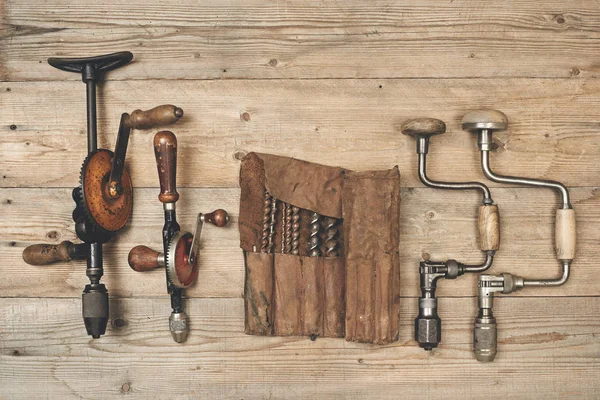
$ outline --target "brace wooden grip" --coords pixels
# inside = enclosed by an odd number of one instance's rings
[[[562,260],[570,260],[574,259],[576,251],[576,218],[574,209],[559,209],[556,214],[555,225],[555,248],[557,259]]]
[[[151,270],[163,266],[160,260],[161,256],[161,253],[150,248],[146,246],[141,245],[135,247],[130,250],[128,257],[128,262],[130,267],[134,270],[138,272],[143,272]]]
[[[177,145],[177,138],[171,131],[161,131],[156,134],[154,138],[154,148],[158,172],[161,192],[158,197],[162,203],[174,203],[180,198],[176,188]]]
[[[22,256],[24,261],[28,264],[33,265],[48,265],[57,262],[70,261],[73,247],[73,243],[69,241],[64,241],[57,245],[45,244],[39,244],[31,245],[24,249]]]
[[[129,117],[127,123],[128,126],[133,129],[149,129],[156,126],[162,126],[172,124],[178,121],[183,115],[183,110],[180,108],[173,105],[161,105],[146,111],[138,110],[133,111]]]
[[[499,250],[500,244],[499,210],[497,205],[481,205],[479,209],[478,221],[479,239],[480,250],[484,251],[495,250],[493,251]]]

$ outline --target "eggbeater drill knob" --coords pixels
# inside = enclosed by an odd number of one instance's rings
[[[146,246],[140,245],[131,249],[128,256],[128,263],[132,269],[138,272],[143,272],[165,266],[165,259],[164,254],[154,250]]]
[[[229,215],[224,209],[218,209],[210,213],[204,214],[204,220],[212,224],[217,227],[223,227],[227,225],[229,221]]]

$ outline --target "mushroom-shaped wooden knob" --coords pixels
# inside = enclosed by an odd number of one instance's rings
[[[446,131],[446,124],[442,120],[430,118],[419,118],[413,119],[404,122],[401,127],[401,131],[403,134],[412,136],[416,138],[428,138],[432,136],[437,135],[444,134]]]
[[[140,245],[131,249],[128,256],[128,263],[132,269],[138,272],[143,272],[165,266],[164,254],[154,250],[146,246]]]
[[[73,259],[81,259],[86,257],[88,252],[88,246],[84,244],[74,244],[69,241],[64,241],[57,245],[47,244],[39,244],[31,245],[24,249],[22,256],[24,261],[28,264],[33,265],[47,265],[52,263],[69,261]]]
[[[156,126],[160,126],[172,124],[178,121],[183,115],[183,110],[175,105],[161,105],[146,111],[138,110],[133,111],[126,122],[129,127],[133,129],[149,129]]]
[[[204,220],[218,227],[222,227],[226,226],[229,221],[229,215],[224,209],[218,209],[210,213],[204,214]]]
[[[461,122],[463,130],[473,130],[475,131],[484,129],[491,130],[505,130],[508,125],[508,120],[505,114],[497,110],[474,110],[476,111],[471,111],[464,115]]]
[[[160,193],[158,197],[162,203],[174,203],[179,199],[179,195],[176,189],[177,146],[177,138],[171,131],[160,131],[154,137],[154,149],[156,160],[160,184]]]

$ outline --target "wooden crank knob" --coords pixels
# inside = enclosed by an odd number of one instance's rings
[[[210,213],[205,214],[204,216],[204,220],[218,227],[222,227],[226,226],[229,221],[229,216],[227,212],[222,209],[218,209]]]
[[[160,193],[158,197],[162,203],[175,203],[179,199],[179,195],[176,189],[177,146],[177,138],[171,131],[160,131],[154,137],[154,149],[160,184]]]
[[[158,126],[170,125],[178,121],[183,115],[183,110],[180,108],[173,105],[161,105],[146,111],[138,110],[133,111],[125,123],[132,129],[149,129]]]
[[[505,130],[508,125],[508,120],[506,115],[500,111],[496,110],[476,110],[466,113],[462,119],[461,123],[464,130],[480,130],[484,129],[491,130]]]
[[[164,267],[165,263],[163,254],[146,246],[140,245],[131,249],[128,256],[128,263],[132,269],[138,272],[145,272],[160,267]]]

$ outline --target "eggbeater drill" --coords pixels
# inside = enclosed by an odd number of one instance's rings
[[[46,265],[56,262],[85,259],[87,263],[86,274],[91,282],[85,286],[82,296],[82,313],[87,333],[96,339],[105,333],[109,315],[108,290],[100,281],[104,273],[102,245],[112,239],[119,230],[125,226],[131,214],[133,205],[133,189],[130,175],[125,166],[125,160],[131,129],[149,129],[156,125],[164,125],[176,122],[183,114],[181,109],[171,105],[163,105],[147,111],[136,110],[130,114],[122,113],[114,152],[106,149],[97,149],[96,85],[106,72],[128,64],[134,58],[131,52],[120,52],[100,56],[81,58],[51,58],[47,61],[54,67],[65,71],[81,73],[83,81],[86,85],[87,101],[87,141],[88,153],[81,168],[80,183],[71,193],[76,205],[72,215],[75,225],[75,233],[82,243],[75,244],[67,240],[57,245],[38,244],[27,247],[23,253],[23,260],[32,265]]]

